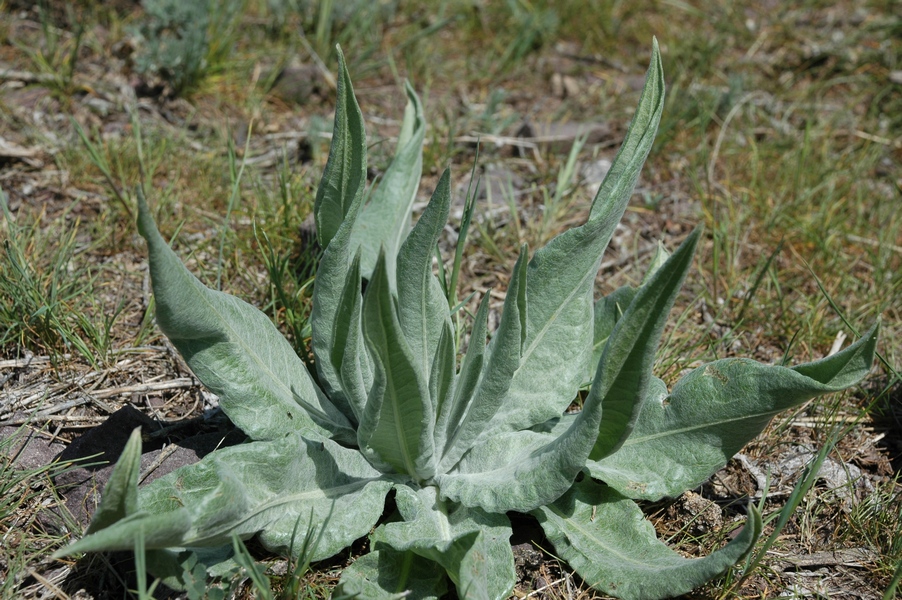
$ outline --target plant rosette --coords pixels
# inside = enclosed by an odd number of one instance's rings
[[[595,301],[594,284],[604,251],[626,207],[657,130],[665,98],[661,61],[656,42],[643,91],[624,141],[583,225],[563,232],[531,256],[524,245],[514,265],[497,331],[487,333],[488,293],[476,311],[466,351],[458,361],[456,321],[442,266],[432,272],[439,236],[449,216],[451,192],[449,172],[443,174],[422,216],[411,226],[411,207],[420,181],[425,127],[420,101],[411,87],[395,157],[378,187],[366,194],[366,144],[363,120],[342,54],[332,146],[314,206],[318,238],[324,250],[316,275],[310,321],[315,371],[311,373],[265,314],[231,295],[208,289],[186,269],[158,231],[145,200],[139,195],[138,229],[148,244],[157,322],[201,382],[219,397],[222,410],[250,441],[221,450],[138,489],[140,438],[135,432],[116,467],[86,535],[57,554],[132,549],[142,539],[150,572],[177,586],[188,565],[203,564],[214,576],[230,564],[234,538],[256,538],[268,550],[314,561],[329,558],[368,534],[370,551],[343,571],[336,593],[368,598],[439,598],[453,584],[460,599],[507,599],[516,583],[509,511],[531,514],[556,550],[590,586],[622,598],[662,598],[685,593],[725,571],[749,553],[762,530],[761,514],[751,505],[745,527],[727,544],[704,558],[686,559],[660,541],[635,501],[674,497],[701,484],[768,424],[775,414],[816,396],[852,387],[869,372],[875,351],[877,325],[854,344],[824,359],[787,368],[741,359],[716,360],[686,373],[671,390],[651,372],[665,321],[688,271],[701,233],[697,228],[671,255],[660,251],[639,287],[623,287]],[[588,389],[579,413],[567,412],[580,390]],[[388,493],[393,492],[396,509],[384,516]]]

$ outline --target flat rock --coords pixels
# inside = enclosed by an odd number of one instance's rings
[[[65,448],[64,444],[57,440],[49,440],[39,432],[29,427],[2,426],[0,430],[0,442],[9,441],[10,445],[5,452],[6,456],[10,459],[13,467],[24,470],[35,470],[50,464]]]

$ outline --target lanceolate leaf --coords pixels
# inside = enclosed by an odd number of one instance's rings
[[[669,598],[686,593],[728,569],[750,551],[762,528],[761,517],[752,506],[748,523],[728,545],[704,558],[688,560],[657,540],[654,529],[635,503],[614,491],[587,478],[576,485],[555,503],[533,511],[555,549],[556,554],[573,566],[586,583],[618,598],[649,600]]]
[[[437,448],[444,452],[447,443],[448,437],[462,420],[469,401],[482,373],[485,356],[487,321],[489,309],[489,293],[483,296],[475,316],[466,353],[463,359],[460,371],[456,378],[453,393],[446,401],[439,405],[435,434]]]
[[[629,306],[639,289],[626,285],[617,289],[612,293],[597,300],[594,306],[594,328],[592,358],[591,368],[585,379],[588,383],[593,380],[604,347],[615,326]],[[662,265],[663,266],[670,255],[660,243],[641,283],[646,284]]]
[[[436,420],[434,433],[435,439],[434,445],[437,451],[443,449],[446,436],[445,426],[448,421],[442,417],[449,412],[455,388],[455,379],[457,363],[454,335],[450,322],[444,322],[442,333],[430,375],[429,391],[432,404],[435,408]]]
[[[377,528],[371,537],[371,543],[378,547],[383,544],[398,550],[411,550],[440,564],[456,585],[459,597],[474,600],[504,600],[508,597],[516,582],[514,559],[509,540],[512,533],[509,519],[503,514],[491,514],[480,510],[443,502],[437,495],[436,488],[429,486],[416,491],[406,486],[397,486],[396,502],[403,521],[388,523]]]
[[[375,378],[358,431],[358,442],[361,450],[392,466],[396,471],[420,479],[431,477],[434,471],[434,409],[429,396],[428,381],[417,369],[410,349],[402,333],[385,265],[385,255],[381,253],[365,295],[363,321],[365,338],[372,355],[375,369]]]
[[[410,230],[411,210],[419,185],[422,168],[422,148],[426,128],[422,112],[422,106],[416,93],[409,84],[404,85],[408,99],[396,153],[377,188],[372,192],[353,233],[353,244],[359,244],[362,251],[362,273],[366,279],[371,275],[380,247],[384,246],[389,256],[397,255],[403,241]],[[389,265],[389,272],[392,282],[395,276],[395,265],[392,261]]]
[[[646,75],[646,81],[634,115],[622,144],[592,203],[590,218],[600,218],[611,223],[612,229],[621,220],[624,209],[617,205],[622,198],[630,196],[640,174],[641,169],[653,144],[663,110],[665,87],[659,47],[656,38],[653,42],[651,64]]]
[[[143,533],[145,546],[149,549],[179,546],[178,540],[183,539],[183,533],[191,527],[191,516],[187,509],[176,509],[163,513],[154,513],[139,511],[103,529],[99,529],[53,554],[57,558],[85,552],[104,551],[129,551],[134,549],[135,536],[139,533]]]
[[[343,53],[338,47],[339,70],[337,99],[332,142],[328,159],[315,199],[314,212],[318,238],[321,246],[327,248],[341,225],[355,200],[362,199],[366,181],[366,144],[363,118],[355,97]]]
[[[369,391],[373,382],[373,366],[364,342],[362,327],[362,304],[359,253],[352,264],[348,274],[335,317],[333,332],[333,346],[331,356],[332,366],[338,370],[342,389],[342,394],[335,394],[336,401],[340,401],[354,424],[358,424],[363,413]]]
[[[443,327],[449,320],[448,305],[440,284],[432,271],[432,266],[436,244],[448,218],[451,197],[450,188],[450,172],[445,170],[426,209],[401,247],[397,257],[398,276],[397,280],[399,319],[402,329],[410,347],[418,370],[425,375],[430,374]]]
[[[330,441],[320,442],[308,441],[296,434],[276,440],[238,445],[216,451],[200,462],[178,470],[140,489],[137,514],[87,536],[67,549],[68,553],[97,549],[122,550],[132,549],[136,533],[143,530],[147,548],[198,547],[230,544],[232,534],[245,538],[259,532],[262,543],[272,551],[287,553],[290,546],[298,553],[307,535],[320,541],[312,553],[312,560],[327,558],[367,533],[382,513],[384,498],[391,485],[356,452]],[[306,530],[311,522],[316,530]],[[298,538],[290,539],[295,530]]]
[[[593,320],[593,286],[603,252],[627,205],[654,137],[663,110],[664,86],[659,54],[656,44],[643,91],[635,116],[622,146],[594,202],[588,223],[561,234],[536,253],[529,265],[528,283],[526,294],[528,309],[526,333],[521,365],[513,379],[504,404],[496,416],[493,429],[524,429],[559,416],[573,399],[587,372],[592,355],[592,331],[585,326]]]
[[[313,439],[335,438],[346,442],[355,440],[349,421],[313,382],[304,364],[267,316],[254,307],[230,295],[207,288],[187,270],[159,233],[144,199],[139,195],[138,229],[148,243],[150,270],[156,305],[156,319],[159,326],[182,355],[188,365],[204,385],[219,396],[221,407],[234,423],[255,440],[273,439],[298,431]]]
[[[313,303],[310,319],[312,334],[311,345],[320,382],[328,396],[339,406],[349,411],[351,403],[342,384],[341,365],[334,362],[341,354],[337,352],[336,332],[349,331],[348,339],[353,339],[352,322],[353,314],[344,309],[342,299],[346,289],[352,285],[348,278],[359,280],[358,273],[350,273],[354,256],[350,239],[353,225],[358,217],[363,197],[358,197],[352,205],[344,222],[321,257],[314,284]]]
[[[596,460],[608,455],[621,445],[632,429],[651,378],[655,355],[665,323],[690,266],[701,231],[700,227],[694,231],[677,250],[640,289],[624,315],[617,323],[605,347],[590,395],[599,395],[602,399],[602,416],[597,439],[589,457]]]
[[[663,383],[657,380],[649,387],[632,434],[616,452],[599,461],[589,461],[587,465],[592,475],[631,498],[654,500],[667,496],[675,496],[702,483],[763,429],[774,415],[818,395],[841,390],[864,377],[872,364],[877,336],[876,324],[860,340],[833,356],[792,368],[765,365],[746,359],[724,359],[701,366],[683,377],[668,395]]]
[[[472,394],[466,401],[465,413],[454,420],[455,426],[449,429],[438,471],[444,473],[451,469],[465,452],[470,449],[481,434],[492,434],[486,427],[497,411],[510,385],[511,379],[520,362],[522,331],[525,316],[521,314],[522,304],[522,291],[528,284],[526,266],[528,251],[524,244],[515,266],[506,297],[500,325],[493,340],[492,352]],[[482,344],[482,339],[474,339],[471,343]]]

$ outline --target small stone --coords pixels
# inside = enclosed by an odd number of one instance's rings
[[[285,101],[301,105],[308,104],[315,96],[323,96],[328,88],[326,80],[321,71],[315,65],[293,64],[282,69],[273,81],[272,93]]]
[[[515,559],[515,568],[519,580],[527,580],[532,578],[534,573],[543,565],[544,558],[541,552],[535,548],[533,544],[526,542],[512,546]]]
[[[704,534],[718,529],[723,526],[723,517],[722,510],[718,504],[692,491],[686,491],[668,510],[669,516],[684,521],[689,522],[690,532],[694,535]]]

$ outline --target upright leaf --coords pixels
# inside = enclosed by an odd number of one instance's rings
[[[592,361],[585,379],[589,383],[593,380],[605,345],[616,324],[630,305],[638,290],[630,285],[623,285],[607,296],[603,296],[596,301],[594,307],[594,333],[593,338]],[[659,242],[656,252],[643,278],[642,283],[646,283],[668,259],[670,255]]]
[[[454,397],[457,362],[454,334],[450,322],[446,321],[443,326],[442,332],[430,374],[429,391],[432,404],[435,408],[436,422],[434,431],[435,447],[440,450],[444,447],[446,436],[446,428],[447,418],[443,420],[443,416],[448,414]]]
[[[664,86],[659,52],[656,43],[639,105],[622,146],[594,201],[588,223],[555,237],[545,248],[538,251],[530,262],[526,292],[528,311],[524,348],[520,367],[514,377],[505,401],[495,418],[493,429],[525,429],[560,415],[574,397],[590,368],[592,333],[585,325],[593,320],[593,286],[603,252],[627,205],[652,142],[663,110]]]
[[[698,367],[680,379],[669,395],[663,382],[656,380],[650,385],[632,433],[618,450],[602,460],[588,462],[587,466],[592,475],[631,498],[657,500],[665,496],[675,496],[702,483],[763,429],[774,415],[818,395],[842,390],[862,379],[869,371],[873,360],[878,328],[875,324],[860,340],[833,356],[792,368],[764,365],[748,359],[723,359]]]
[[[346,442],[355,440],[349,421],[319,389],[310,377],[304,364],[267,316],[254,307],[230,295],[207,288],[187,270],[159,233],[145,201],[139,192],[138,228],[148,245],[151,276],[155,298],[157,323],[201,382],[219,397],[222,409],[238,427],[254,440],[274,439],[297,431],[312,439],[336,438]]]
[[[355,425],[359,423],[366,403],[367,396],[373,382],[373,367],[363,339],[360,261],[358,252],[349,270],[333,322],[333,344],[330,358],[332,367],[337,370],[341,385],[341,393],[336,393],[333,397],[342,407]]]
[[[521,344],[523,340],[522,329],[527,316],[520,313],[524,306],[522,293],[528,284],[526,265],[529,251],[524,244],[515,266],[506,297],[500,325],[493,340],[492,352],[471,397],[465,400],[466,404],[465,412],[453,422],[445,441],[443,454],[438,468],[439,472],[448,472],[483,433],[490,436],[493,432],[486,427],[498,410],[511,384],[511,379],[520,363]],[[482,339],[471,339],[471,343],[482,344]]]
[[[141,447],[141,428],[136,428],[132,433],[104,488],[101,501],[85,533],[90,534],[107,527],[137,512],[138,506],[138,482],[140,469]]]
[[[477,310],[469,339],[467,350],[462,362],[461,368],[456,378],[451,396],[444,402],[438,405],[435,432],[436,445],[441,451],[445,450],[449,435],[462,420],[470,400],[482,373],[485,356],[488,314],[489,310],[489,294],[485,293]]]
[[[409,347],[402,333],[385,263],[387,259],[383,251],[380,256],[364,297],[363,322],[365,339],[373,359],[375,370],[374,384],[371,390],[358,431],[358,443],[362,452],[416,479],[426,479],[432,476],[434,469],[434,413],[425,376],[418,370]]]
[[[632,430],[652,375],[652,367],[662,331],[690,266],[701,230],[697,228],[670,258],[643,284],[624,315],[617,323],[606,344],[590,394],[601,396],[602,416],[597,439],[589,457],[597,460],[608,455],[621,445]]]
[[[344,56],[339,46],[337,50],[339,65],[338,89],[332,141],[329,156],[315,197],[314,214],[319,241],[322,248],[327,248],[340,227],[354,202],[362,198],[366,182],[366,150],[365,129],[362,114],[356,100]]]
[[[653,39],[651,64],[646,75],[645,84],[634,115],[622,144],[593,201],[590,218],[614,219],[614,225],[622,219],[623,209],[619,208],[612,199],[630,196],[640,174],[641,169],[653,144],[662,112],[665,90],[660,52],[657,40]]]
[[[422,148],[426,128],[420,100],[408,82],[405,87],[408,100],[395,156],[375,190],[371,192],[369,201],[363,210],[362,218],[356,223],[352,241],[362,249],[362,273],[367,279],[372,273],[380,247],[384,246],[388,255],[393,257],[397,255],[402,243],[410,230],[411,212],[422,173]],[[395,265],[392,260],[388,265],[391,282],[395,276]]]
[[[450,171],[446,169],[441,177],[430,202],[410,234],[401,246],[397,258],[398,315],[402,330],[409,345],[419,372],[426,374],[430,373],[443,326],[449,319],[448,305],[440,284],[432,271],[434,250],[448,218],[451,198],[450,187]]]
[[[762,529],[761,517],[752,506],[748,524],[727,546],[702,559],[686,559],[656,538],[654,529],[634,502],[587,478],[576,485],[556,502],[533,511],[555,549],[556,554],[568,562],[589,585],[625,600],[653,600],[674,597],[688,592],[723,572],[737,562],[751,550]]]
[[[360,279],[359,272],[350,272],[354,256],[350,239],[353,225],[358,217],[363,198],[357,198],[349,211],[347,217],[321,257],[314,284],[313,303],[310,319],[312,334],[311,344],[319,379],[328,396],[344,409],[349,411],[353,400],[349,398],[342,383],[341,367],[344,363],[341,342],[334,337],[341,332],[348,332],[347,338],[343,339],[346,344],[349,339],[353,343],[356,335],[354,319],[354,313],[347,310],[347,303],[353,301],[352,290],[347,289]],[[345,305],[341,305],[344,297]]]

